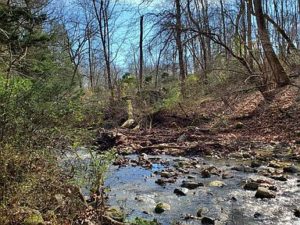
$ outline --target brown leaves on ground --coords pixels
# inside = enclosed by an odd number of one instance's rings
[[[300,139],[299,135],[300,131],[300,93],[298,88],[293,86],[288,86],[273,91],[271,95],[272,99],[265,99],[263,94],[257,91],[250,93],[240,93],[239,96],[231,96],[226,104],[221,100],[212,100],[196,103],[192,107],[188,107],[184,104],[176,110],[169,111],[165,110],[157,113],[153,116],[153,129],[135,131],[122,129],[108,131],[113,133],[117,138],[114,145],[118,151],[123,153],[142,152],[150,153],[154,154],[163,153],[175,155],[191,155],[195,154],[200,155],[215,154],[219,155],[224,154],[244,148],[249,149],[253,148],[254,143],[263,143],[268,144],[272,143],[283,142],[293,146],[293,148],[300,152],[299,145]],[[215,126],[219,120],[222,120],[222,127]]]
[[[247,94],[241,98],[237,104],[235,104],[234,109],[233,115],[232,117],[237,119],[241,119],[253,116],[257,113],[258,113],[259,107],[262,106],[265,101],[264,97],[261,92],[257,91],[256,92],[248,94]]]
[[[299,98],[300,96],[298,93],[299,93],[299,88],[292,86],[289,86],[282,88],[279,92],[275,94],[274,100],[272,102],[269,107],[272,109],[277,110],[275,109],[287,110],[297,104],[297,99],[300,100]]]

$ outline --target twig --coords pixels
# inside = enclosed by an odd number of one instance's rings
[[[126,223],[123,223],[115,220],[107,216],[103,215],[102,217],[103,217],[105,224],[114,225],[126,225]]]
[[[182,146],[174,145],[176,146],[172,145],[174,146],[170,145],[154,145],[152,146],[141,147],[137,148],[140,150],[151,149],[173,149],[171,148],[178,149],[185,149],[190,148],[195,146]]]
[[[180,108],[183,112],[185,114],[186,118],[190,118],[189,117],[183,108],[181,104],[182,103],[178,103],[178,104]]]
[[[290,85],[298,88],[299,90],[300,88],[300,86],[296,84],[292,83]]]

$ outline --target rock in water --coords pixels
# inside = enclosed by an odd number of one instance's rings
[[[253,168],[257,168],[261,166],[263,164],[259,161],[252,161],[251,164],[252,169]]]
[[[206,169],[204,170],[202,170],[201,173],[202,178],[210,178],[211,176],[210,172]]]
[[[250,173],[256,173],[257,171],[257,170],[248,166],[243,165],[239,165],[241,166],[237,166],[230,169],[241,172]]]
[[[255,212],[254,217],[254,218],[258,218],[262,216],[262,214],[258,212]]]
[[[278,188],[275,186],[271,186],[270,185],[269,190],[277,192],[275,191],[278,191]]]
[[[144,160],[148,160],[149,158],[147,154],[146,153],[142,153],[139,157],[140,162],[141,161]]]
[[[163,179],[158,179],[154,182],[157,184],[163,186],[167,184],[168,183],[175,183],[176,181],[176,179],[170,178],[166,179],[168,178],[161,178]]]
[[[276,194],[272,191],[268,190],[268,189],[263,187],[259,187],[257,190],[256,194],[255,195],[256,198],[275,198],[276,196]]]
[[[222,174],[222,179],[229,179],[234,177],[232,174],[225,172]]]
[[[226,184],[224,182],[220,181],[213,181],[209,183],[209,186],[212,187],[224,187]]]
[[[292,165],[290,166],[288,166],[283,168],[283,172],[288,173],[294,173],[292,174],[297,173],[299,172],[299,169],[296,167]]]
[[[278,181],[287,181],[287,177],[282,175],[283,176],[273,176],[269,177],[271,178]]]
[[[258,189],[259,185],[257,182],[250,181],[252,182],[247,182],[244,186],[244,188],[245,190],[249,190],[254,191]]]
[[[204,213],[207,213],[208,211],[208,209],[206,208],[199,208],[197,212],[197,217],[202,217]]]
[[[163,170],[160,174],[162,178],[169,178],[173,176],[174,176],[174,174],[170,172],[164,171]]]
[[[195,189],[201,186],[205,186],[204,185],[203,183],[199,183],[191,181],[183,181],[181,187],[183,187],[189,189]]]
[[[211,218],[207,217],[203,217],[201,220],[201,223],[204,225],[214,225],[215,224],[215,220]]]
[[[172,208],[171,207],[169,204],[165,203],[158,203],[155,208],[155,213],[159,213],[158,214],[162,213],[166,211],[168,211]]]
[[[174,191],[175,194],[181,196],[186,196],[189,190],[186,188],[176,188]]]
[[[191,179],[196,179],[196,176],[192,175],[190,175],[186,178]]]
[[[299,218],[300,218],[300,208],[298,208],[294,210],[294,215]]]

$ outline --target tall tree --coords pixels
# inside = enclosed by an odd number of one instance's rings
[[[185,72],[184,53],[182,39],[182,22],[181,5],[180,0],[175,0],[176,14],[176,25],[175,32],[176,32],[175,36],[177,49],[178,53],[179,67],[179,71],[181,86],[181,92],[184,97],[185,93],[185,77],[186,79]]]
[[[144,17],[143,14],[140,18],[140,37],[139,46],[140,54],[139,65],[140,63],[139,68],[139,90],[142,90],[143,82],[143,65],[144,61],[143,52],[143,42],[144,34],[143,36],[144,28]]]
[[[110,11],[111,0],[100,0],[99,4],[97,4],[96,0],[93,0],[93,4],[99,28],[100,37],[103,50],[104,58],[106,67],[107,81],[108,87],[110,91],[111,97],[112,100],[114,97],[114,89],[112,80],[111,63],[111,37],[110,39],[111,32],[109,24],[110,16],[112,16],[108,14],[112,13]]]
[[[247,46],[249,54],[249,66],[253,71],[253,53],[252,36],[252,4],[252,0],[247,0]]]
[[[283,86],[289,84],[290,82],[289,78],[286,73],[277,56],[276,55],[271,43],[269,33],[266,24],[262,6],[262,1],[260,0],[253,0],[256,18],[258,28],[258,32],[261,43],[266,57],[269,64],[272,70],[273,75],[275,79],[276,84],[279,86]]]

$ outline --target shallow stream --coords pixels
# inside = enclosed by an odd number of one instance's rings
[[[263,173],[274,169],[263,165],[257,168],[257,172],[232,171],[232,167],[250,163],[233,160],[221,160],[198,158],[189,158],[166,156],[146,156],[148,164],[139,163],[138,155],[127,156],[128,163],[118,165],[111,165],[107,174],[105,185],[109,190],[108,195],[108,204],[112,206],[117,206],[122,208],[127,215],[129,220],[133,220],[136,216],[151,220],[156,219],[164,225],[179,224],[188,224],[190,225],[201,224],[201,220],[196,217],[198,209],[202,208],[204,216],[209,217],[215,220],[215,224],[250,225],[262,224],[265,225],[295,225],[300,224],[300,219],[294,215],[294,209],[300,205],[300,199],[299,174],[287,174],[287,181],[279,181],[266,177]],[[242,189],[245,183],[249,179],[258,180],[262,180],[277,188],[276,197],[271,199],[260,199],[255,197],[256,191],[250,191]],[[201,182],[204,185],[192,190],[189,190],[185,196],[179,196],[174,193],[174,189],[179,188],[183,181]],[[223,174],[228,174],[228,179],[222,179],[221,175],[212,175],[208,178],[202,178],[201,171],[211,166],[216,168]],[[171,174],[176,174],[174,183],[167,183],[164,185],[157,184],[156,181],[161,178],[160,171],[167,171]],[[172,208],[160,214],[154,212],[155,207],[159,202],[168,203]],[[210,181],[220,181],[226,184],[222,187],[209,187]],[[88,163],[87,157],[83,159]],[[87,189],[82,188],[85,193]]]

